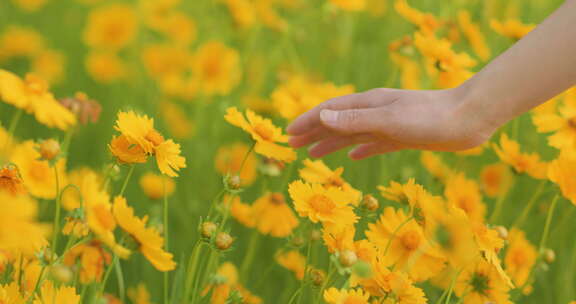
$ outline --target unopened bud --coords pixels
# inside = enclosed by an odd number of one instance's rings
[[[358,260],[357,256],[355,252],[351,250],[344,250],[340,252],[339,259],[340,264],[345,267],[349,267],[355,264]]]
[[[221,250],[226,250],[230,248],[234,240],[233,239],[228,233],[225,232],[221,232],[216,235],[215,244],[216,247]]]
[[[496,226],[495,229],[500,237],[501,238],[505,240],[507,240],[509,235],[507,228],[503,226]]]
[[[73,277],[73,273],[69,267],[62,265],[55,265],[51,267],[51,275],[59,282],[63,283],[67,283],[71,281]]]
[[[52,160],[56,158],[60,153],[61,150],[59,142],[53,139],[48,139],[41,142],[40,142],[39,146],[39,150],[38,150],[43,160]]]
[[[317,287],[321,287],[323,284],[325,279],[325,275],[323,271],[318,269],[311,269],[310,272],[310,279],[313,285]]]
[[[361,260],[358,261],[358,262],[354,264],[353,268],[353,273],[362,278],[368,278],[372,276],[372,272],[371,265],[368,263]]]
[[[365,195],[361,202],[361,207],[369,211],[376,211],[379,207],[379,203],[377,199],[371,195],[367,194],[369,195]]]
[[[553,263],[555,261],[556,257],[555,252],[551,249],[547,248],[549,249],[545,249],[544,254],[544,261],[549,264]]]
[[[297,235],[293,237],[292,237],[290,241],[290,244],[294,247],[298,248],[303,246],[305,243],[304,237]]]
[[[229,189],[236,190],[240,189],[241,185],[241,179],[239,175],[233,175],[229,177],[227,181],[228,185],[227,185]]]
[[[313,241],[317,241],[321,239],[322,237],[322,233],[321,231],[317,229],[313,229],[310,233],[310,237]]]
[[[215,223],[211,222],[203,222],[201,228],[201,236],[206,239],[210,239],[218,227]]]

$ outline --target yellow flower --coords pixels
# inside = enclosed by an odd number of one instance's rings
[[[78,244],[65,253],[63,261],[64,264],[71,267],[78,264],[80,266],[79,275],[80,282],[84,284],[89,284],[95,282],[101,282],[106,266],[110,264],[112,260],[110,254],[104,249],[99,241],[90,241],[92,242]]]
[[[484,36],[479,28],[479,26],[471,21],[470,12],[463,10],[458,13],[458,22],[462,31],[466,37],[475,53],[484,61],[488,60],[491,54],[490,50],[486,43]]]
[[[118,50],[127,46],[135,38],[138,29],[137,16],[134,10],[131,6],[124,4],[116,3],[93,10],[88,17],[88,21],[83,35],[84,41],[88,46],[95,48],[114,50]]]
[[[31,256],[47,244],[46,238],[50,231],[50,226],[37,222],[37,202],[25,195],[13,195],[0,190],[0,251],[7,251]]]
[[[291,77],[274,90],[271,96],[273,104],[281,116],[289,120],[293,119],[323,102],[329,99],[340,96],[347,95],[354,93],[355,88],[351,85],[337,86],[332,83],[326,82],[327,83],[316,82],[300,75],[296,75]]]
[[[501,163],[494,163],[483,167],[481,172],[480,177],[482,188],[485,194],[490,197],[496,197],[503,194],[507,192],[511,185],[512,180],[512,176],[509,169],[505,164]]]
[[[39,198],[48,199],[54,199],[56,196],[56,176],[54,168],[50,165],[49,161],[44,160],[40,160],[41,155],[36,148],[36,144],[32,141],[28,140],[16,146],[13,150],[12,157],[12,161],[18,168],[24,185],[31,195]],[[54,165],[58,173],[59,185],[62,189],[67,183],[67,179],[65,169],[65,159],[59,159]]]
[[[292,250],[290,251],[283,252],[276,255],[276,260],[278,264],[287,269],[293,272],[298,280],[302,280],[304,278],[305,270],[306,258],[296,250]]]
[[[539,155],[535,153],[523,153],[520,151],[520,147],[518,143],[508,138],[507,134],[503,134],[500,139],[500,146],[493,144],[494,150],[502,162],[506,163],[514,169],[518,173],[525,173],[534,178],[538,179],[542,179],[546,178],[547,164],[541,161]]]
[[[464,299],[464,303],[475,304],[494,303],[511,304],[508,293],[510,289],[506,283],[502,280],[495,267],[482,259],[479,259],[478,262],[464,269],[462,273],[458,277],[454,289],[455,294]]]
[[[548,169],[548,177],[552,182],[556,183],[559,187],[563,196],[576,206],[576,175],[574,175],[576,168],[576,153],[570,150],[566,150],[561,153],[559,157],[551,162]]]
[[[270,158],[286,162],[293,162],[296,158],[296,153],[291,148],[280,145],[276,143],[285,143],[288,141],[288,137],[282,133],[281,129],[273,125],[272,121],[257,115],[250,110],[246,110],[246,114],[247,120],[244,116],[236,107],[227,108],[227,112],[225,116],[226,121],[235,126],[239,127],[250,134],[252,138],[256,141],[254,149],[256,152]]]
[[[242,29],[252,27],[257,21],[257,17],[253,1],[247,0],[223,0],[234,21],[237,26]]]
[[[215,167],[220,174],[225,175],[229,174],[231,175],[238,174],[240,178],[241,186],[249,186],[255,181],[257,174],[257,167],[258,161],[256,157],[253,153],[249,153],[250,149],[247,145],[238,142],[228,146],[224,146],[219,148],[216,154],[215,161]],[[242,166],[242,172],[239,172]]]
[[[114,234],[114,230],[117,224],[111,209],[112,207],[107,196],[105,201],[102,196],[102,200],[89,202],[85,207],[86,222],[91,231],[96,235],[96,237],[116,253],[120,258],[128,258],[131,253],[130,250],[123,247],[116,242],[116,238]]]
[[[22,296],[20,292],[20,286],[17,284],[19,283],[15,281],[11,283],[4,285],[0,285],[0,303],[21,304],[25,304],[26,302]]]
[[[33,304],[59,304],[63,303],[70,304],[76,304],[80,303],[80,295],[76,294],[76,289],[73,287],[62,286],[60,287],[55,287],[52,281],[46,280],[41,287],[39,294],[36,295]]]
[[[329,252],[332,253],[341,252],[345,250],[354,250],[354,238],[356,231],[354,225],[348,225],[344,226],[340,225],[329,224],[323,226],[322,231],[322,236],[325,244]]]
[[[170,44],[165,43],[163,44],[151,44],[146,46],[142,51],[142,60],[149,75],[155,79],[161,79],[169,75],[179,74],[185,72],[187,65],[190,61],[192,56],[186,48]]]
[[[576,96],[572,96],[567,93],[564,98],[564,102],[559,105],[558,113],[555,111],[534,113],[533,120],[538,132],[545,133],[553,132],[554,134],[548,137],[548,144],[559,149],[567,148],[572,149],[576,148]]]
[[[390,57],[393,62],[398,65],[401,71],[401,83],[403,89],[420,89],[421,75],[421,70],[420,65],[410,58],[406,56],[401,55],[395,52],[390,52]]]
[[[132,208],[128,206],[125,199],[118,195],[114,200],[113,210],[113,214],[119,226],[131,236],[133,237],[138,244],[139,251],[147,258],[154,267],[160,271],[171,271],[176,267],[176,263],[172,259],[172,254],[163,250],[164,240],[155,228],[146,228],[147,217],[141,219],[135,216]]]
[[[33,12],[37,11],[43,7],[46,4],[47,0],[12,0],[12,2],[22,10],[28,12]]]
[[[174,180],[168,177],[162,175],[158,175],[151,172],[147,172],[146,174],[142,175],[139,182],[142,189],[147,197],[153,200],[156,200],[164,198],[165,194],[168,196],[172,195],[175,189],[175,185]]]
[[[26,194],[27,192],[25,188],[21,177],[17,167],[12,165],[6,165],[0,168],[0,191],[6,192],[13,195],[17,195]]]
[[[175,143],[170,139],[166,140],[154,127],[154,120],[145,115],[139,115],[132,111],[126,112],[119,112],[115,128],[121,135],[113,139],[109,147],[111,151],[121,162],[134,163],[144,162],[147,155],[154,155],[160,172],[171,177],[179,176],[176,171],[186,167],[185,158],[180,155],[180,145]]]
[[[350,11],[362,11],[366,9],[366,0],[330,0],[331,3],[337,7],[343,10]]]
[[[65,131],[70,127],[76,125],[76,118],[74,114],[60,104],[48,90],[48,83],[32,74],[28,74],[25,79],[21,79],[16,75],[5,70],[0,70],[0,99],[16,107],[23,109],[28,113],[34,115],[37,121],[51,128],[57,128]]]
[[[115,82],[124,78],[127,73],[125,64],[117,54],[105,51],[93,51],[88,54],[85,61],[86,70],[91,77],[98,82],[107,83]]]
[[[496,32],[501,35],[515,40],[519,40],[520,39],[531,31],[535,26],[534,24],[524,24],[519,20],[515,19],[511,19],[500,21],[494,19],[490,21],[491,28]]]
[[[486,207],[482,200],[482,195],[478,183],[465,177],[464,173],[458,173],[447,180],[444,193],[448,204],[462,209],[472,221],[479,222],[483,222],[486,211]]]
[[[369,297],[370,297],[369,293],[365,293],[362,289],[353,289],[347,290],[343,289],[339,290],[333,287],[324,291],[323,297],[326,302],[330,304],[369,304]]]
[[[165,123],[169,131],[175,138],[180,139],[184,139],[189,138],[193,135],[194,131],[194,126],[193,122],[189,119],[187,114],[184,112],[180,106],[174,103],[166,101],[160,103],[159,109]]]
[[[298,225],[298,221],[291,208],[286,203],[284,196],[280,193],[269,193],[256,200],[252,207],[252,215],[256,220],[256,228],[264,235],[269,234],[275,237],[288,237]]]
[[[91,169],[85,167],[83,168],[75,169],[68,174],[68,182],[78,188],[74,189],[68,189],[64,192],[60,194],[62,195],[61,201],[64,208],[70,211],[80,207],[81,205],[81,200],[84,205],[89,205],[94,202],[103,201],[109,201],[109,196],[107,192],[104,188],[104,178]]]
[[[197,33],[196,23],[187,14],[180,12],[176,11],[172,11],[164,18],[158,24],[155,28],[157,30],[165,35],[170,39],[172,43],[183,46],[187,46],[195,40]]]
[[[352,203],[354,198],[345,192],[336,188],[325,189],[321,184],[308,184],[301,181],[294,181],[289,186],[289,193],[294,203],[295,209],[301,217],[308,217],[314,223],[320,222],[334,224],[344,226],[350,225],[356,222],[357,218],[350,204]]]
[[[424,13],[420,11],[409,6],[406,0],[397,0],[395,3],[395,8],[398,13],[407,20],[411,23],[417,26],[421,31],[426,32],[433,32],[440,27],[441,23],[435,16],[429,13]]]
[[[44,39],[36,30],[21,26],[11,25],[6,27],[5,31],[0,38],[0,62],[3,58],[8,59],[12,57],[32,57],[40,53],[44,48]]]
[[[198,49],[192,60],[192,71],[197,82],[200,86],[200,90],[207,96],[219,95],[221,96],[229,94],[239,83],[242,75],[240,63],[240,58],[238,52],[217,41],[212,41],[204,44]]]
[[[524,232],[516,228],[514,228],[510,231],[508,239],[509,243],[504,261],[506,266],[506,270],[510,275],[516,286],[524,286],[527,281],[534,266],[538,255],[535,246],[530,243],[526,238]],[[530,286],[526,286],[523,292],[530,290]]]
[[[334,187],[348,193],[349,196],[354,197],[352,204],[357,206],[361,199],[362,193],[354,188],[341,177],[344,170],[341,166],[334,171],[327,167],[322,160],[313,161],[309,159],[303,161],[305,167],[299,170],[300,177],[308,183],[318,183],[323,185],[324,187],[329,188]]]
[[[44,50],[36,55],[33,60],[31,64],[31,69],[33,73],[41,77],[50,83],[56,83],[62,79],[64,75],[65,65],[65,58],[63,53],[53,50]]]
[[[231,200],[230,205],[230,212],[233,217],[240,223],[247,227],[252,228],[256,226],[256,219],[253,215],[253,211],[252,206],[241,202],[240,197],[236,196],[232,198],[225,196],[224,198],[224,202],[227,202]]]
[[[128,288],[127,293],[129,299],[135,304],[150,304],[151,302],[150,298],[150,294],[147,289],[145,284],[143,283],[139,283],[136,287],[132,288]]]
[[[430,241],[426,236],[421,226],[412,218],[407,217],[402,210],[395,210],[391,206],[385,209],[378,222],[369,224],[366,233],[367,238],[382,252],[386,255],[386,259],[395,265],[395,269],[401,270],[407,272],[412,279],[416,281],[424,281],[438,274],[445,267],[445,259],[438,245]]]

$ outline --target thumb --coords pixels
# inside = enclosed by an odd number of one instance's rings
[[[320,119],[323,125],[332,130],[341,133],[353,133],[374,132],[379,130],[385,118],[383,109],[379,108],[368,108],[364,109],[352,109],[336,111],[336,110],[323,109],[320,113]]]

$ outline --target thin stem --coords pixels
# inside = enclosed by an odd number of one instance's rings
[[[303,291],[306,282],[308,278],[308,272],[309,262],[312,244],[312,238],[309,238],[307,252],[304,271],[304,276],[301,282],[300,287],[300,294],[299,294],[297,303],[300,304],[302,299]]]
[[[120,192],[119,194],[121,197],[124,193],[126,189],[128,183],[133,173],[134,169],[134,165],[130,165],[130,168],[125,179]]]
[[[197,240],[193,247],[191,252],[189,261],[188,266],[187,276],[185,286],[185,295],[183,299],[185,303],[189,300],[193,285],[196,278],[197,277],[196,272],[198,264],[202,243],[200,240]]]
[[[169,249],[169,228],[168,205],[168,195],[166,189],[166,180],[164,177],[163,182],[164,199],[163,208],[163,223],[165,242],[165,250],[168,251]],[[168,299],[169,297],[168,292],[169,294],[169,273],[165,271],[163,275],[164,277],[164,303],[169,303]]]
[[[11,146],[11,141],[14,135],[15,130],[21,118],[23,113],[23,109],[17,109],[17,111],[13,116],[9,125],[8,131],[8,135],[4,144],[3,151],[7,154],[8,151],[9,153],[10,144]]]
[[[124,303],[125,297],[125,286],[123,274],[119,258],[118,260],[117,258],[114,264],[115,267],[118,284],[119,294],[121,302],[122,303]]]
[[[529,202],[526,205],[521,214],[516,220],[512,226],[515,227],[520,227],[524,222],[529,213],[532,209],[534,205],[543,192],[544,189],[547,182],[547,180],[543,180],[540,184],[535,193],[531,198]]]
[[[117,263],[119,258],[117,254],[115,253],[114,253],[112,262],[109,266],[105,273],[102,281],[101,284],[99,292],[97,294],[98,297],[101,297],[103,295],[106,285],[108,279],[115,264]]]
[[[56,188],[56,199],[55,201],[56,205],[54,225],[53,231],[52,250],[55,255],[56,251],[56,248],[58,240],[61,213],[60,192],[60,185],[58,171],[58,167],[55,163],[53,167],[54,169],[55,180]]]
[[[513,182],[512,180],[510,187],[508,187],[508,190],[499,196],[494,209],[488,221],[489,223],[493,223],[498,219],[502,209],[503,205],[504,202],[513,187],[514,180]]]
[[[240,269],[240,273],[244,276],[248,274],[249,272],[250,267],[254,259],[255,254],[259,239],[259,234],[258,230],[254,229],[253,230],[252,235],[249,242],[248,246],[248,250],[245,256]]]
[[[554,198],[550,207],[548,211],[548,215],[547,216],[543,234],[539,245],[539,252],[542,253],[546,245],[547,239],[549,234],[550,226],[551,222],[557,202],[559,198],[559,197],[558,193]]]
[[[323,291],[324,291],[332,277],[336,272],[337,268],[332,266],[332,263],[334,262],[330,261],[328,274],[321,287],[315,301],[316,304],[319,304],[322,298]]]
[[[256,142],[254,142],[249,149],[245,155],[242,161],[239,169],[237,174],[240,175],[241,175],[242,171],[247,160],[250,154],[254,149],[256,144]]]

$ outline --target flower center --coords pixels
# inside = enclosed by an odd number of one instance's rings
[[[416,250],[419,246],[420,242],[420,238],[419,234],[415,231],[414,230],[410,230],[403,234],[401,238],[402,245],[408,250],[411,251]]]
[[[329,198],[324,195],[320,194],[316,194],[310,199],[309,203],[314,210],[320,213],[329,213],[334,209],[335,205],[333,201]]]
[[[221,69],[220,64],[216,58],[212,59],[214,60],[209,60],[205,63],[203,67],[204,73],[206,77],[212,79],[218,77],[221,73]]]
[[[273,137],[273,130],[265,125],[261,123],[254,126],[254,132],[260,136],[263,139],[267,141],[272,141]]]
[[[155,130],[151,130],[145,137],[145,139],[152,143],[155,146],[157,146],[164,142],[164,138],[163,137],[160,133]]]
[[[568,120],[568,124],[572,129],[576,129],[576,117],[572,117],[572,118]]]
[[[275,205],[283,205],[285,202],[283,195],[279,193],[272,193],[270,197],[270,202]]]
[[[517,250],[513,253],[512,258],[513,262],[514,260],[514,264],[519,265],[517,266],[525,265],[527,261],[527,258],[525,253],[521,250]]]
[[[478,273],[475,273],[472,278],[470,282],[470,284],[475,292],[486,295],[489,289],[489,279],[486,275]]]

